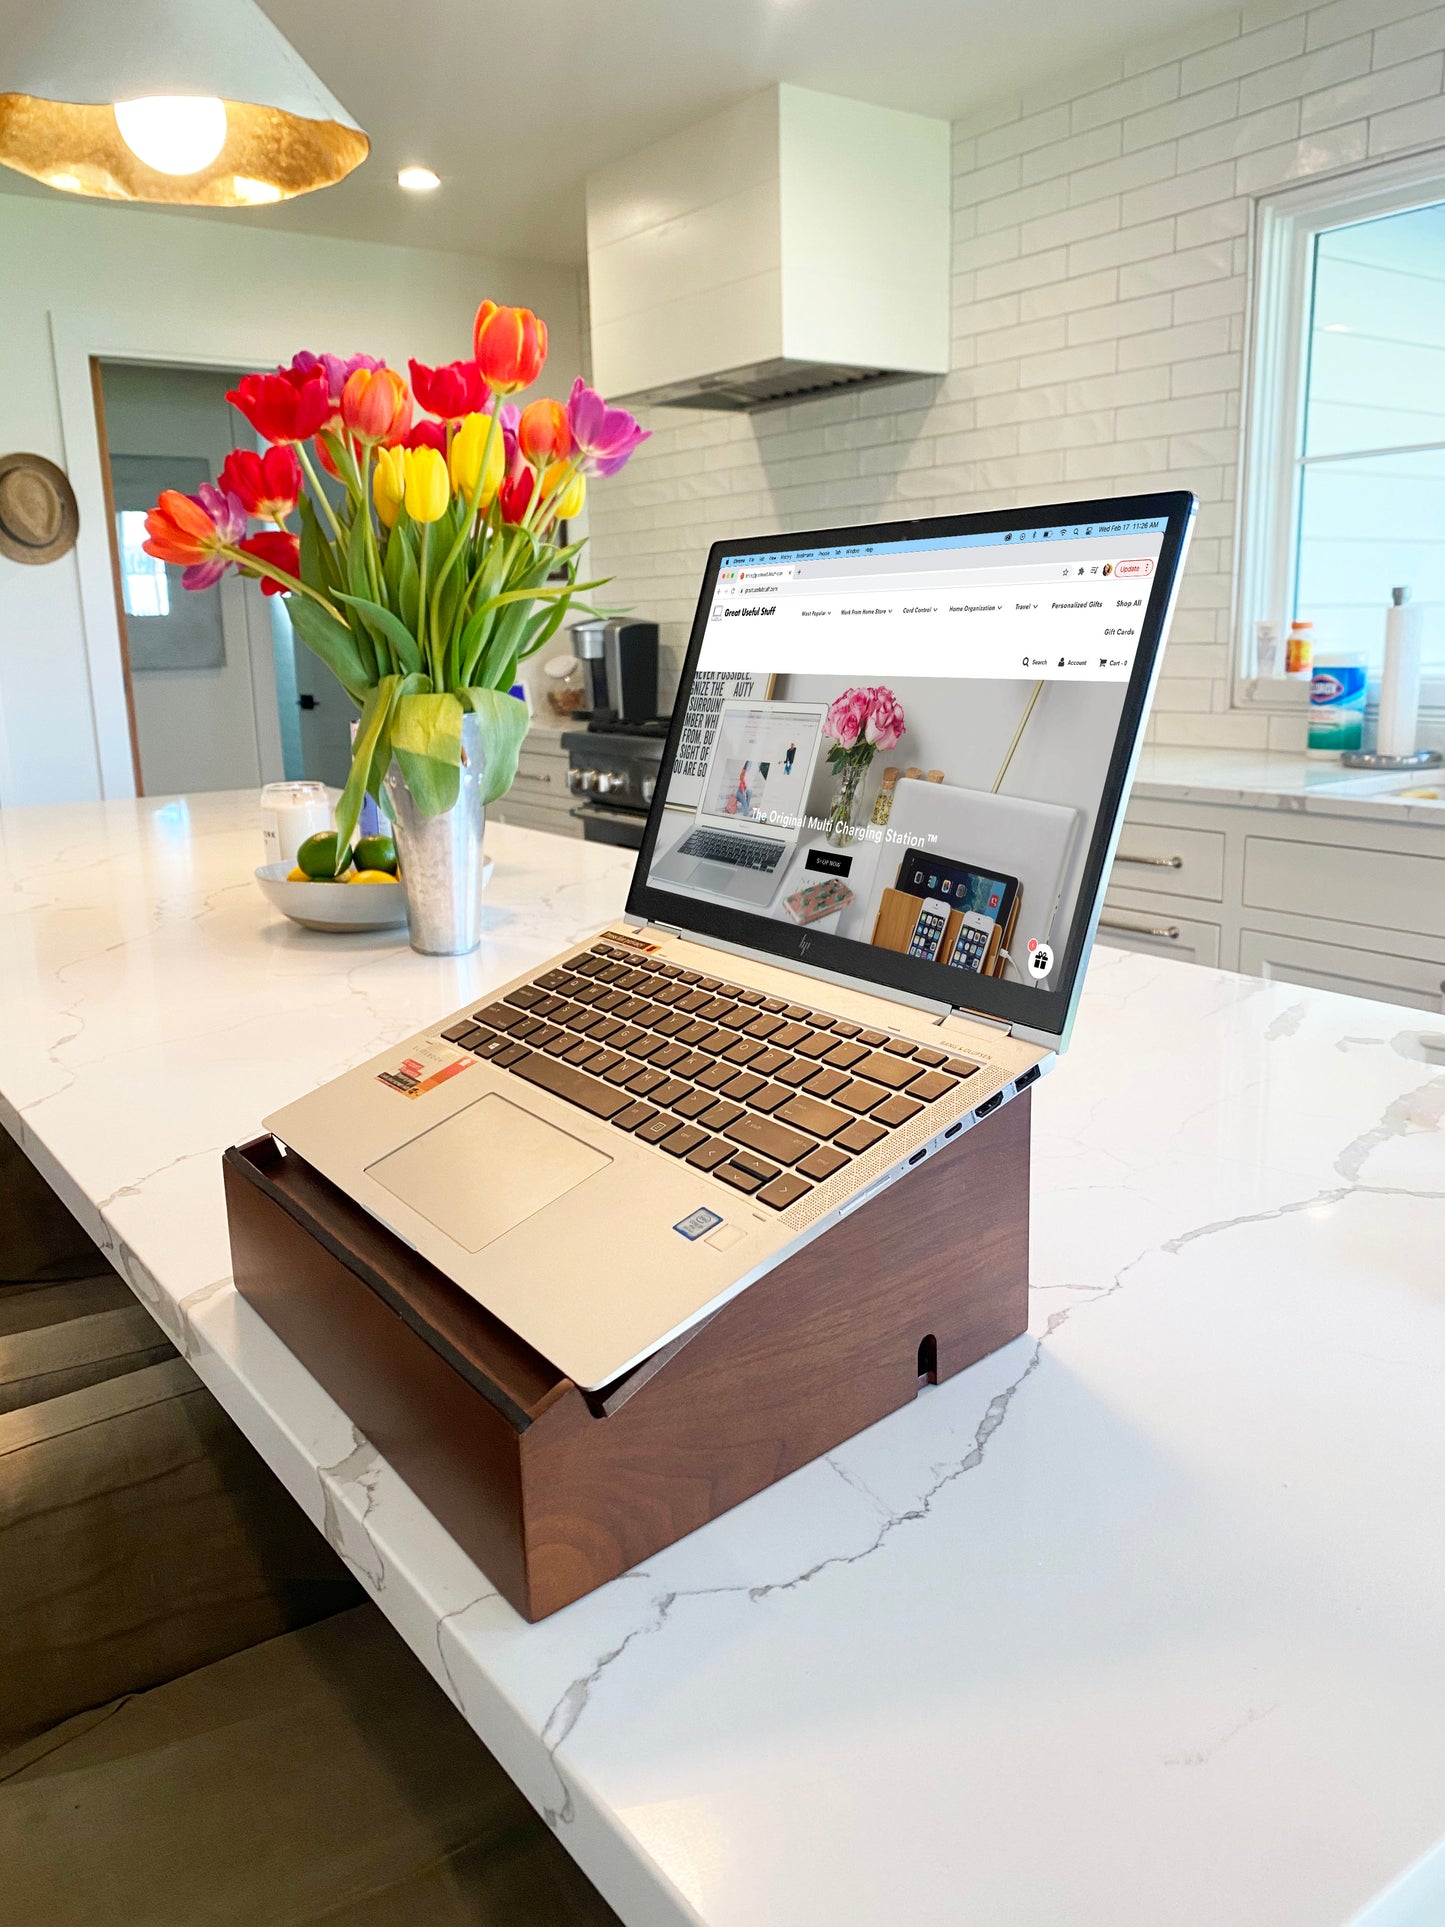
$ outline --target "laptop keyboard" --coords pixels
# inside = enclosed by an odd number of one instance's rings
[[[973,1061],[670,963],[643,962],[616,946],[600,943],[442,1031],[443,1038],[781,1211],[978,1072]]]
[[[777,866],[787,846],[781,843],[753,837],[708,830],[695,830],[678,846],[680,854],[726,863],[736,868],[771,873]]]

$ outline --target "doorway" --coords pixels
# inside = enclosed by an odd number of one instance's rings
[[[241,371],[100,360],[94,364],[97,417],[110,497],[110,532],[137,791],[149,795],[252,788],[276,779],[310,777],[340,786],[346,778],[353,705],[327,669],[297,644],[281,597],[264,598],[258,584],[231,572],[213,589],[193,592],[183,589],[180,569],[144,554],[145,515],[165,487],[192,495],[203,482],[214,480],[232,446],[262,447],[224,397]]]

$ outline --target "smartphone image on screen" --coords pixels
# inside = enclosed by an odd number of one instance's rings
[[[927,961],[936,961],[946,928],[949,914],[949,905],[940,898],[927,897],[922,902],[914,927],[908,950],[909,956]]]
[[[947,961],[950,966],[976,972],[983,971],[988,961],[991,944],[999,926],[994,917],[975,911],[969,911],[964,914]]]

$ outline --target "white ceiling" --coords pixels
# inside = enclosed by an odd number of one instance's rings
[[[1074,0],[792,0],[530,0],[266,0],[265,10],[372,138],[371,158],[342,185],[265,212],[208,216],[352,237],[580,264],[584,253],[582,182],[589,171],[779,80],[951,119],[975,102],[1010,93],[1221,10],[1214,0],[1109,0],[1105,9],[1082,7]],[[412,161],[435,168],[445,185],[430,197],[405,194],[394,183],[397,168]],[[0,169],[5,188],[50,194]],[[8,7],[34,0],[0,0],[0,22]]]

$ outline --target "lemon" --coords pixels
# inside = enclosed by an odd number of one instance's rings
[[[311,880],[308,876],[306,871],[297,866],[288,871],[286,881],[298,882]]]
[[[393,838],[384,834],[379,833],[363,837],[355,847],[354,858],[357,871],[376,871],[394,874],[397,868],[397,854]]]
[[[349,852],[345,864],[337,864],[337,838],[334,832],[315,832],[301,844],[297,853],[297,865],[310,880],[334,880],[339,869],[346,867],[350,860]]]
[[[351,884],[393,884],[396,880],[389,872],[377,869],[359,869],[345,880]]]

